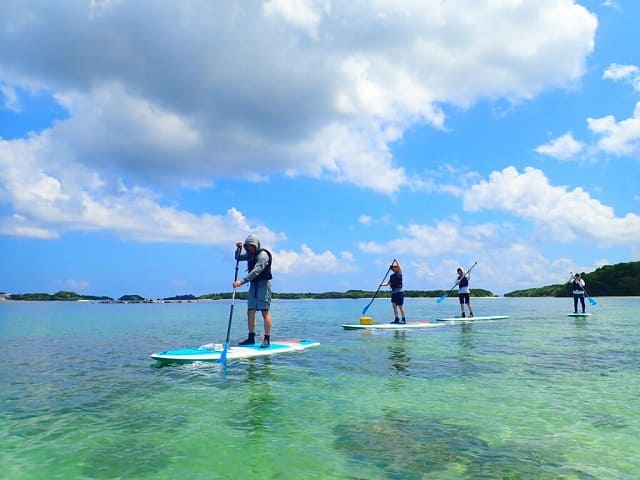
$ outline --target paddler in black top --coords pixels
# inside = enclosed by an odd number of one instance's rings
[[[580,301],[582,313],[585,313],[585,281],[581,277],[579,273],[577,273],[571,278],[570,282],[572,285],[572,289],[574,308],[574,313],[578,313],[578,301]]]
[[[394,320],[391,324],[406,324],[406,317],[404,305],[404,297],[402,273],[401,267],[395,259],[390,267],[393,273],[391,275],[388,282],[380,284],[380,286],[391,286],[391,299],[394,315]],[[398,315],[398,309],[402,316],[401,321]]]
[[[247,308],[248,338],[244,341],[240,342],[239,345],[255,345],[256,310],[260,310],[264,321],[264,338],[261,348],[266,348],[270,346],[270,342],[272,323],[270,312],[270,305],[272,296],[271,285],[271,271],[272,257],[269,251],[261,248],[260,242],[257,236],[250,234],[244,242],[237,242],[236,261],[246,260],[248,265],[247,275],[233,283],[234,288],[249,282],[250,286],[247,301]],[[244,253],[241,252],[244,246]]]

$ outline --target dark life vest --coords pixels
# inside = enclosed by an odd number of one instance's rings
[[[248,258],[248,271],[251,272],[256,264],[259,253],[265,251],[268,255],[269,259],[265,267],[258,276],[251,281],[251,283],[265,280],[269,280],[273,278],[271,272],[272,258],[272,254],[266,249],[258,249],[256,253]]]
[[[573,283],[573,290],[578,291],[584,291],[584,288],[579,281],[574,280]]]
[[[465,287],[469,285],[469,281],[467,277],[466,276],[462,276],[462,277],[459,281],[459,286],[461,287]]]
[[[392,291],[402,291],[403,284],[402,279],[402,274],[400,273],[394,273],[390,276],[389,283],[390,288],[391,287]]]

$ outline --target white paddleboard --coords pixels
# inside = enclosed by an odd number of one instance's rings
[[[494,316],[489,316],[457,317],[445,317],[437,318],[437,321],[468,321],[489,320],[493,320],[506,319],[510,316],[502,315],[492,315]]]
[[[589,316],[592,314],[588,313],[569,313],[568,316],[573,317],[584,317]]]
[[[299,341],[286,341],[272,342],[270,346],[266,348],[261,348],[259,343],[249,346],[230,346],[227,352],[227,360],[249,358],[266,356],[283,353],[301,351],[311,347],[320,345],[320,343],[308,340],[301,340]],[[211,361],[219,361],[223,350],[223,345],[206,344],[198,348],[193,348],[170,350],[151,354],[151,358],[159,361],[180,362]]]
[[[394,330],[399,329],[406,329],[429,328],[433,327],[442,326],[442,324],[431,323],[427,321],[423,321],[419,322],[409,322],[405,324],[385,323],[357,324],[343,324],[342,327],[347,330],[355,330],[378,329],[390,329]]]

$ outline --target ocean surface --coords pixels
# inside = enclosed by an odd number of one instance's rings
[[[476,315],[510,315],[502,321],[446,322],[441,327],[406,331],[348,331],[340,325],[358,322],[366,300],[273,301],[274,339],[311,339],[322,345],[304,351],[258,359],[229,361],[226,367],[213,363],[159,365],[148,356],[162,350],[224,342],[230,310],[230,301],[172,304],[115,304],[36,302],[0,302],[0,479],[351,479],[640,479],[640,298],[601,297],[588,318],[569,318],[573,299],[472,299]],[[429,320],[459,313],[456,300],[406,299],[408,321]],[[232,343],[246,336],[246,304],[236,300],[231,331]],[[376,321],[389,322],[393,313],[388,299],[377,299],[366,313]]]

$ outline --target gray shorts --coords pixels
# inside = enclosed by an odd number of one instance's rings
[[[249,289],[247,300],[247,309],[250,310],[261,310],[259,311],[269,310],[272,297],[271,284],[271,280],[266,281],[252,282]]]

